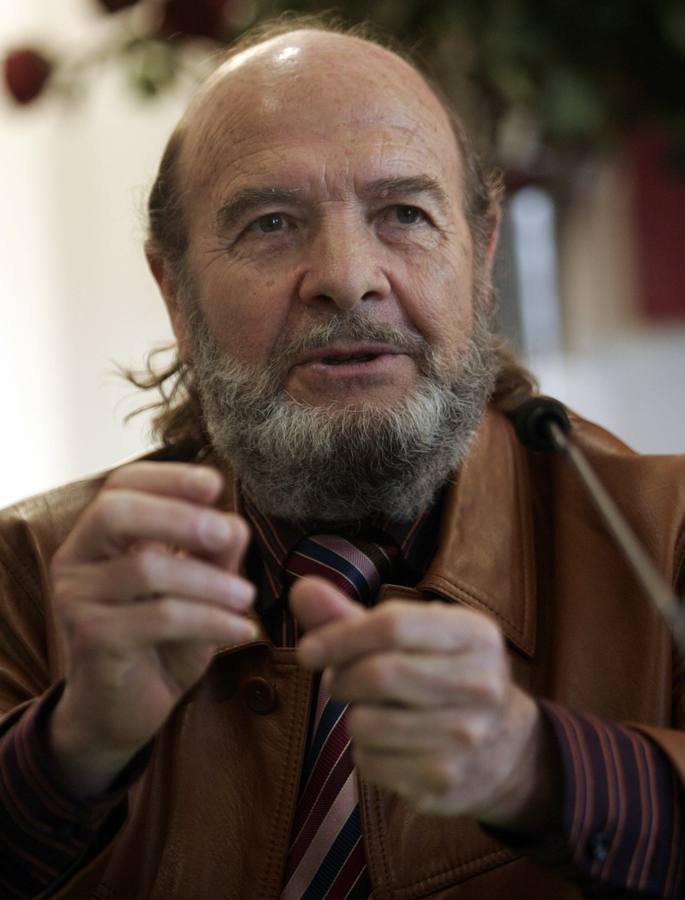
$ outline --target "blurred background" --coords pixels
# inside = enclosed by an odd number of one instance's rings
[[[638,450],[653,453],[685,451],[685,4],[680,0],[446,0],[369,0],[339,4],[338,10],[348,22],[366,18],[413,48],[452,98],[488,160],[502,171],[507,189],[505,217],[496,273],[501,305],[500,326],[540,378],[543,387],[582,414],[601,422]],[[163,146],[198,80],[213,67],[223,46],[256,21],[287,9],[314,13],[329,6],[312,0],[290,4],[259,0],[0,0],[0,43],[4,80],[0,99],[0,397],[4,408],[0,505],[105,467],[150,446],[145,415],[123,426],[123,417],[145,399],[116,375],[117,364],[138,367],[151,347],[169,340],[171,333],[142,254],[144,204]]]

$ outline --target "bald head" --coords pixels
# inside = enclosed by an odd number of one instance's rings
[[[184,139],[177,173],[186,190],[185,213],[192,219],[205,222],[221,202],[221,195],[230,195],[244,185],[246,165],[254,170],[257,159],[266,184],[281,184],[282,160],[287,156],[293,183],[310,175],[304,155],[321,157],[319,179],[342,189],[345,175],[341,170],[365,144],[369,158],[369,178],[381,178],[386,171],[441,172],[441,180],[461,185],[463,181],[460,156],[446,111],[418,72],[392,52],[359,38],[308,29],[281,35],[249,48],[226,61],[201,89],[183,122]],[[347,145],[341,160],[337,148]]]
[[[222,65],[202,84],[169,142],[150,199],[150,248],[173,270],[182,271],[188,239],[187,204],[208,193],[225,164],[228,145],[237,152],[255,152],[270,142],[276,150],[274,136],[288,119],[299,132],[327,138],[336,133],[343,139],[351,125],[380,125],[392,115],[397,129],[403,129],[402,142],[410,148],[420,136],[425,152],[439,154],[463,188],[465,212],[477,247],[486,247],[497,205],[496,193],[485,180],[460,123],[416,68],[397,54],[364,37],[306,26],[256,40],[248,35],[233,48]]]
[[[300,134],[327,137],[336,132],[343,136],[349,128],[361,124],[379,128],[392,116],[393,124],[403,129],[407,146],[420,134],[426,146],[448,156],[456,178],[460,177],[461,164],[451,125],[444,107],[419,72],[394,53],[369,41],[346,35],[307,29],[280,35],[249,48],[228,59],[201,88],[182,123],[185,135],[180,174],[186,184],[196,179],[203,185],[223,163],[224,137],[232,133],[237,147],[280,140],[289,119]]]

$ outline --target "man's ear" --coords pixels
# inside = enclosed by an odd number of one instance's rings
[[[191,361],[189,349],[190,345],[185,318],[179,296],[177,279],[171,275],[169,268],[162,258],[153,248],[149,240],[145,245],[145,254],[149,268],[163,298],[176,340],[180,359],[187,364]]]

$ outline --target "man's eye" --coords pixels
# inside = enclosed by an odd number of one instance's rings
[[[392,208],[392,212],[397,222],[403,225],[411,225],[421,223],[426,221],[426,217],[420,209],[414,206],[406,205],[397,205]]]
[[[280,231],[287,227],[287,222],[285,216],[280,213],[268,213],[258,218],[253,224],[252,228],[263,233],[271,233]]]

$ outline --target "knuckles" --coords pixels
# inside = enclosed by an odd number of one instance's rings
[[[177,602],[170,598],[166,597],[154,602],[155,606],[155,615],[159,634],[162,639],[167,635],[173,633],[179,621],[179,610]]]
[[[492,737],[493,723],[492,718],[481,714],[473,714],[457,717],[449,729],[452,739],[469,750],[474,750],[489,744]]]
[[[250,530],[248,524],[242,516],[233,513],[223,514],[227,518],[231,525],[232,540],[237,548],[241,550],[245,549],[250,539]]]
[[[133,519],[135,512],[135,501],[133,496],[130,492],[120,489],[102,489],[89,508],[88,512],[89,526],[100,532],[110,534],[115,540],[120,536],[125,524]]]
[[[371,699],[392,699],[395,680],[395,673],[392,659],[384,654],[375,654],[366,657],[341,671],[335,672],[330,688],[331,695],[336,699],[347,702],[360,702]]]
[[[459,782],[459,766],[455,759],[445,755],[440,754],[429,760],[424,773],[422,781],[429,793],[440,797],[452,791]]]
[[[168,564],[168,558],[163,556],[158,552],[147,549],[143,549],[138,552],[129,556],[126,561],[132,583],[136,584],[136,594],[145,594],[157,592],[159,586],[163,566]]]
[[[480,706],[493,709],[500,709],[504,704],[509,692],[509,682],[502,672],[491,666],[482,671],[469,687],[469,691],[474,701]]]
[[[401,647],[406,643],[407,633],[407,604],[397,601],[388,601],[381,604],[373,614],[376,620],[376,627],[386,647]]]
[[[358,664],[357,677],[369,692],[378,696],[386,696],[391,690],[395,679],[393,667],[384,655],[375,655]]]

